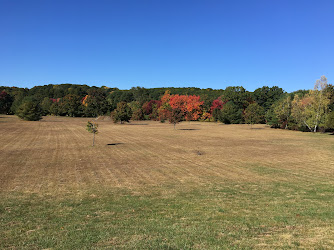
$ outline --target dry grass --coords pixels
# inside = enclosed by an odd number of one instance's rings
[[[116,125],[109,121],[101,121],[95,147],[91,147],[91,135],[85,129],[87,118],[71,118],[47,117],[38,122],[25,122],[11,116],[1,116],[0,121],[1,142],[0,149],[0,190],[7,191],[11,190],[32,192],[65,190],[70,187],[81,189],[96,185],[114,187],[138,188],[171,184],[193,183],[197,185],[231,180],[239,182],[294,181],[307,179],[309,181],[333,181],[334,173],[334,161],[332,160],[334,136],[271,129],[264,125],[257,125],[252,129],[247,125],[224,125],[213,123],[185,122],[178,125],[174,131],[172,125],[149,121],[135,122],[124,125]]]
[[[40,122],[19,121],[15,116],[0,116],[0,195],[9,197],[3,204],[3,212],[8,210],[15,199],[25,202],[30,199],[35,206],[40,206],[38,198],[49,204],[54,199],[87,200],[99,203],[99,215],[105,219],[115,215],[117,208],[125,215],[117,217],[122,222],[129,220],[128,201],[134,206],[133,212],[149,205],[151,210],[145,209],[135,216],[137,228],[128,235],[123,231],[111,233],[91,244],[96,247],[116,246],[121,247],[149,247],[204,248],[217,247],[218,242],[225,242],[227,246],[243,248],[249,246],[260,248],[275,247],[331,247],[334,243],[333,213],[328,210],[333,198],[331,191],[334,181],[334,136],[272,129],[264,125],[255,125],[252,130],[249,125],[224,125],[216,123],[184,122],[176,126],[176,131],[172,125],[149,121],[133,122],[120,126],[107,120],[99,120],[99,133],[96,137],[96,146],[91,148],[92,136],[85,129],[88,118],[46,117]],[[194,244],[190,243],[183,238],[169,235],[170,231],[177,231],[178,226],[182,228],[204,228],[199,234],[192,232]],[[13,230],[11,222],[7,222],[8,230],[3,232],[7,240],[5,247],[15,247],[16,233],[23,227],[18,224]],[[148,221],[139,220],[146,212],[149,218],[153,213],[160,216],[154,221],[149,235],[143,233],[151,226],[147,224],[139,236],[138,229]],[[104,207],[110,199],[119,199],[123,196],[129,198],[118,208]],[[51,243],[39,242],[28,246],[35,248],[44,247],[55,247]],[[159,222],[168,228],[168,221],[171,227],[166,231],[161,232],[161,240],[157,235]],[[36,229],[27,228],[24,238],[33,235]],[[59,207],[52,212],[71,214],[63,207]],[[68,239],[60,247],[73,247]],[[12,220],[4,213],[3,221]],[[169,206],[173,201],[176,205],[168,210]],[[168,244],[164,241],[172,240],[175,244]],[[106,192],[112,190],[113,198]],[[102,220],[101,229],[106,230]],[[81,216],[72,226],[81,221]],[[45,230],[39,237],[47,235]],[[226,224],[222,229],[221,220]],[[263,219],[268,215],[268,220]]]

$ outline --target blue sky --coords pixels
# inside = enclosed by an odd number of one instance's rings
[[[278,86],[289,92],[300,89],[310,89],[321,75],[325,75],[330,83],[334,83],[334,1],[282,0],[277,1],[267,0],[235,0],[223,1],[205,0],[201,1],[191,0],[135,0],[81,1],[43,0],[0,0],[0,85],[24,87],[32,87],[36,85],[68,83],[115,87],[122,89],[128,89],[134,86],[151,87],[193,87],[223,89],[229,86],[243,86],[250,91],[263,86]]]

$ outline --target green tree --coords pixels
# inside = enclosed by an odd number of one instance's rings
[[[58,102],[55,102],[51,104],[49,111],[51,115],[55,115],[56,116],[60,115],[60,110],[61,110],[60,106]]]
[[[260,106],[256,103],[252,103],[245,109],[244,118],[246,123],[251,124],[251,126],[254,124],[258,123],[263,122],[264,118],[264,108]]]
[[[216,122],[218,121],[221,115],[221,109],[215,108],[217,109],[213,109],[212,114],[212,120]]]
[[[82,109],[81,100],[80,96],[79,96],[72,94],[68,94],[62,99],[61,104],[61,109],[63,114],[73,117],[80,116],[82,113]]]
[[[278,128],[280,127],[278,118],[277,118],[276,114],[275,114],[273,109],[275,104],[273,104],[273,106],[265,113],[265,117],[266,123],[267,124],[271,126],[271,128]]]
[[[132,117],[130,117],[134,120],[144,120],[144,114],[142,108],[142,106],[139,101],[133,101],[129,103],[128,104],[128,105],[130,108],[132,112]]]
[[[13,98],[5,91],[0,91],[0,113],[7,114],[10,112],[10,109],[13,102]]]
[[[253,97],[256,102],[267,111],[275,102],[281,98],[284,93],[283,89],[276,86],[271,87],[265,86],[264,86],[261,88],[256,89],[253,93]]]
[[[98,125],[99,124],[95,123],[88,121],[86,127],[86,128],[89,133],[93,133],[93,141],[92,146],[94,146],[95,142],[95,134],[99,133],[98,132]]]
[[[53,103],[51,99],[49,97],[45,97],[41,103],[41,105],[40,105],[44,116],[45,115],[51,114],[50,109],[50,108]]]
[[[274,104],[273,109],[274,114],[278,124],[281,128],[283,128],[287,129],[289,125],[289,123],[292,117],[291,116],[292,101],[290,95],[285,98],[280,99],[279,101]]]
[[[327,116],[326,122],[325,124],[325,128],[328,129],[334,129],[334,111],[330,112]]]
[[[130,91],[132,92],[134,100],[140,103],[140,105],[141,105],[145,104],[143,103],[150,100],[149,94],[148,90],[142,87],[136,86],[138,87],[132,87]]]
[[[334,111],[334,86],[332,84],[328,84],[328,85],[325,90],[324,93],[325,91],[325,93],[328,97],[330,99],[329,108],[331,111]]]
[[[23,102],[27,96],[28,89],[14,88],[12,92],[12,96],[14,97],[14,100],[12,104],[10,109],[11,113],[15,114],[17,110]]]
[[[109,109],[109,105],[107,100],[106,99],[106,94],[104,90],[103,89],[99,89],[95,88],[88,90],[88,94],[85,98],[85,105],[84,112],[85,116],[90,117],[96,117],[100,115],[103,115],[107,113]]]
[[[125,122],[129,122],[131,118],[132,114],[131,109],[127,104],[126,102],[121,102],[117,104],[117,107],[114,112],[113,116],[113,120],[115,123],[120,122],[121,122],[122,125]]]
[[[42,119],[42,111],[38,104],[37,104],[32,101],[28,101],[30,100],[23,102],[18,108],[16,112],[16,115],[20,118],[24,120],[31,121],[37,121]]]
[[[230,101],[226,103],[221,110],[221,113],[219,117],[218,117],[220,122],[227,124],[237,124],[242,123],[242,110],[238,108],[238,106],[232,102],[230,102]]]
[[[224,103],[228,102],[232,102],[237,108],[243,111],[249,104],[253,102],[251,94],[242,87],[241,86],[238,86],[234,87],[227,87],[224,91],[223,95],[222,95],[221,99]]]

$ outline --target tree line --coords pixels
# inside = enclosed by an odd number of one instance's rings
[[[229,87],[224,89],[176,88],[156,88],[148,89],[140,87],[134,87],[129,90],[122,90],[115,88],[68,84],[36,86],[30,89],[13,87],[0,87],[0,112],[4,114],[15,114],[24,119],[35,120],[43,115],[49,115],[79,117],[95,117],[103,115],[111,115],[116,123],[132,120],[151,120],[168,121],[174,124],[184,120],[191,121],[218,121],[228,124],[251,123],[266,123],[276,128],[281,128],[306,131],[315,131],[329,129],[333,129],[334,87],[327,83],[327,78],[323,76],[316,82],[314,90],[301,90],[287,94],[283,89],[276,86],[272,87],[265,86],[250,92],[241,86]]]

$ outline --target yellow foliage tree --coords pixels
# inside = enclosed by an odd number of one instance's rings
[[[327,113],[328,115],[328,106],[330,101],[327,93],[326,95],[325,90],[327,86],[327,78],[324,76],[322,76],[321,79],[317,80],[315,84],[314,90],[310,90],[308,94],[306,94],[302,99],[297,94],[292,102],[292,115],[297,122],[301,126],[306,126],[311,132],[316,132],[318,127],[325,124]]]

